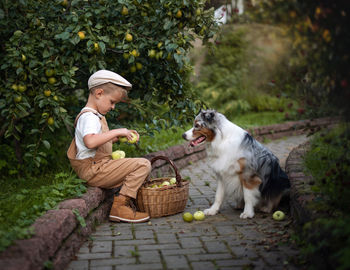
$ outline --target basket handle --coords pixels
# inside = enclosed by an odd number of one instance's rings
[[[151,159],[151,164],[152,164],[156,161],[160,159],[167,161],[172,167],[173,168],[175,172],[176,184],[179,187],[183,186],[182,185],[181,181],[181,177],[176,166],[175,166],[174,162],[167,157],[165,156],[157,156]]]

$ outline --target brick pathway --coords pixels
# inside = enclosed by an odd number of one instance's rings
[[[83,245],[67,269],[71,270],[80,269],[113,270],[126,269],[130,270],[145,269],[238,269],[298,269],[293,264],[293,260],[299,252],[288,241],[292,232],[290,217],[281,222],[275,222],[270,215],[257,212],[255,218],[248,220],[239,219],[240,211],[233,208],[229,200],[222,207],[220,213],[215,216],[209,216],[203,221],[195,221],[191,223],[187,223],[182,220],[182,214],[162,218],[152,219],[150,223],[139,224],[111,223],[107,221],[97,227],[96,232],[92,234],[90,239]],[[187,176],[191,177],[190,196],[186,210],[192,212],[205,209],[213,202],[216,188],[216,182],[213,174],[208,168],[205,160],[201,160],[181,170],[180,173],[183,178]],[[306,136],[294,136],[282,140],[274,141],[264,144],[279,157],[283,167],[289,152],[295,147],[306,140]],[[281,206],[281,210],[288,212],[288,202],[284,202]]]

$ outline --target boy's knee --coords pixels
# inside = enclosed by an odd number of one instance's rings
[[[142,165],[146,167],[148,172],[150,172],[152,167],[151,164],[151,162],[147,159],[143,158],[139,159],[141,160]]]

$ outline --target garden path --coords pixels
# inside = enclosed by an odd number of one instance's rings
[[[280,208],[287,213],[287,218],[283,221],[278,222],[273,220],[270,214],[257,213],[253,219],[243,220],[239,218],[240,211],[234,209],[229,200],[223,205],[219,215],[206,217],[205,221],[184,222],[181,214],[160,218],[154,218],[148,223],[140,224],[112,223],[107,221],[97,227],[89,240],[85,242],[69,265],[67,269],[72,270],[82,269],[86,270],[153,269],[292,269],[299,269],[294,263],[299,252],[290,241],[292,231],[288,200],[281,203]],[[190,197],[185,211],[193,212],[207,208],[213,203],[216,187],[215,175],[208,168],[206,158],[183,168],[180,173],[183,178],[187,176],[191,177],[190,192]],[[265,144],[279,158],[283,168],[289,152],[295,147],[307,140],[305,135],[294,136],[270,142]]]

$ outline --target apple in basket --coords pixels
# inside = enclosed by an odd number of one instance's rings
[[[170,184],[170,182],[168,181],[163,181],[161,185],[160,186],[162,187],[171,185]]]
[[[176,184],[176,178],[171,178],[169,182],[170,182],[171,185]]]

